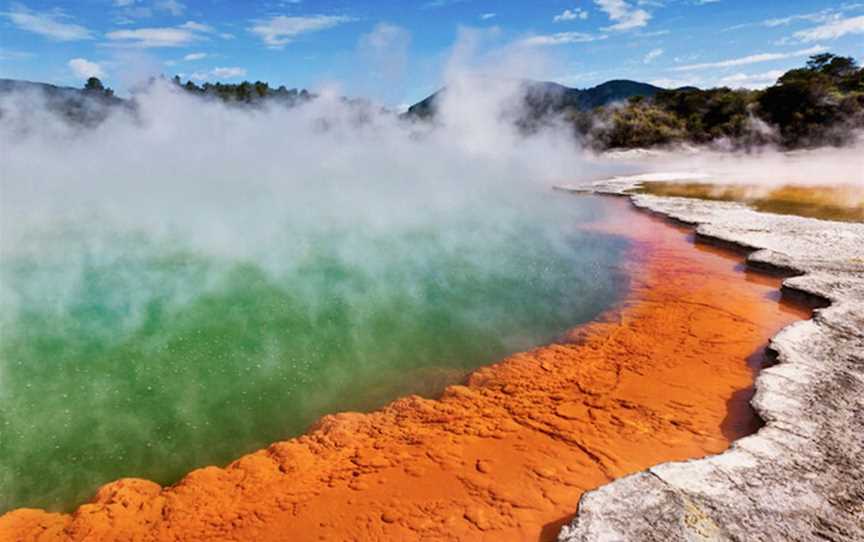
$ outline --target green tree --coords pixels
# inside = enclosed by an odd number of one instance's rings
[[[92,92],[104,92],[105,88],[102,83],[101,80],[95,77],[89,77],[84,86],[84,90]]]
[[[824,53],[811,56],[806,65],[810,71],[817,71],[825,74],[833,78],[841,78],[849,75],[855,72],[858,67],[853,57],[842,57],[828,53]]]
[[[809,146],[825,144],[839,145],[849,140],[853,128],[861,127],[863,117],[861,93],[856,90],[862,88],[861,71],[853,59],[826,53],[812,56],[804,68],[790,70],[779,79],[777,84],[766,89],[759,97],[759,109],[761,117],[779,129],[784,144],[789,147]]]
[[[109,98],[114,96],[114,90],[104,86],[102,82],[97,77],[89,77],[87,80],[83,88],[86,93],[96,96],[101,96]]]

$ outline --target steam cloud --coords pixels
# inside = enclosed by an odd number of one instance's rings
[[[736,153],[696,148],[691,148],[674,151],[627,151],[609,154],[610,158],[634,172],[643,173],[665,174],[668,179],[682,181],[692,180],[697,182],[746,185],[767,190],[783,186],[847,186],[864,190],[864,137],[859,135],[854,145],[840,148],[825,148],[784,152],[770,146],[759,148],[747,153]]]
[[[350,104],[331,93],[297,107],[236,108],[192,96],[161,82],[136,95],[136,111],[117,110],[95,129],[71,126],[46,109],[41,95],[18,93],[0,97],[0,307],[0,510],[21,505],[64,507],[87,498],[96,486],[120,475],[149,476],[168,483],[193,466],[234,458],[238,441],[255,448],[298,429],[332,405],[303,394],[304,386],[323,395],[351,387],[354,373],[324,364],[316,377],[314,363],[349,356],[373,378],[408,356],[426,356],[427,367],[467,353],[476,359],[550,339],[542,333],[592,317],[614,298],[613,270],[621,243],[579,237],[578,223],[591,218],[591,207],[550,194],[549,188],[618,174],[675,170],[710,171],[726,182],[861,183],[859,149],[788,155],[770,151],[744,157],[697,153],[620,160],[583,152],[568,126],[551,124],[527,137],[511,121],[521,115],[520,83],[503,77],[491,86],[475,79],[476,43],[485,36],[466,29],[445,71],[446,92],[436,124],[412,123],[370,106]],[[519,49],[502,52],[483,75],[543,75],[523,68],[545,66]],[[388,79],[405,59],[382,57],[383,41],[407,42],[397,29],[382,27],[364,43]],[[424,326],[442,326],[459,345],[448,351],[425,334]],[[212,450],[189,452],[189,442],[210,442]],[[282,339],[280,325],[309,332]],[[151,331],[166,321],[172,325],[166,337]],[[283,416],[288,409],[300,411],[294,427]],[[411,309],[409,301],[423,298],[427,306]],[[377,337],[397,337],[391,345],[374,341]],[[222,325],[201,336],[202,325]]]
[[[551,185],[589,168],[566,128],[552,127],[526,138],[509,122],[521,102],[516,81],[502,82],[491,96],[474,92],[472,75],[455,61],[448,69],[448,92],[440,125],[414,124],[370,106],[350,104],[331,93],[297,107],[238,108],[196,98],[167,83],[158,83],[135,96],[136,110],[118,109],[95,128],[73,127],[48,110],[40,94],[12,93],[2,97],[0,212],[0,511],[21,505],[66,508],[89,498],[97,486],[121,476],[143,476],[168,484],[195,466],[218,463],[303,430],[316,417],[337,408],[369,408],[430,377],[417,369],[455,371],[456,377],[472,366],[550,339],[570,326],[591,318],[616,298],[615,266],[623,246],[619,241],[579,233],[579,223],[591,218],[591,206],[549,191]],[[378,401],[358,396],[375,387],[385,387]]]

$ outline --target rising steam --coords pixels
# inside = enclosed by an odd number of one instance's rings
[[[0,216],[0,511],[18,506],[70,507],[90,497],[99,485],[121,476],[142,476],[170,484],[194,466],[226,462],[242,453],[303,431],[318,415],[338,409],[375,407],[396,396],[456,381],[470,368],[554,338],[571,326],[592,318],[614,300],[620,287],[615,267],[625,245],[619,240],[586,234],[578,228],[596,213],[589,203],[551,193],[551,185],[587,168],[567,130],[552,127],[526,138],[510,122],[521,102],[516,81],[500,83],[493,98],[472,91],[472,76],[463,70],[449,69],[452,92],[443,106],[443,124],[415,124],[373,107],[345,101],[331,93],[297,107],[242,108],[195,97],[160,81],[135,96],[135,108],[117,108],[97,126],[83,128],[63,122],[37,93],[7,94],[2,98]]]
[[[462,371],[549,339],[612,304],[621,285],[615,270],[625,243],[579,230],[595,214],[594,202],[552,194],[551,186],[641,170],[685,169],[760,182],[862,182],[854,155],[842,155],[826,168],[821,155],[790,156],[772,152],[743,157],[700,154],[624,162],[583,152],[568,126],[551,123],[527,136],[511,122],[522,115],[521,84],[514,78],[480,85],[469,61],[474,34],[467,31],[446,71],[447,92],[436,123],[418,123],[328,94],[297,107],[238,108],[190,95],[170,84],[157,82],[135,96],[135,109],[118,108],[96,127],[75,127],[47,109],[39,93],[6,94],[0,100],[0,340],[0,511],[21,505],[66,508],[89,497],[98,485],[120,476],[144,476],[168,483],[197,465],[224,462],[244,452],[302,431],[317,415],[338,408],[367,408],[381,403],[362,399],[362,389],[390,381],[383,399],[415,389],[409,375],[418,369]],[[513,75],[529,64],[523,51],[511,51],[497,76]],[[371,56],[380,56],[379,40],[400,32],[383,27],[367,44]]]

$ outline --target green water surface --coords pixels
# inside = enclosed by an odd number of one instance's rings
[[[465,218],[440,228],[426,224],[395,229],[315,228],[292,229],[289,219],[282,237],[267,240],[266,257],[213,253],[180,238],[75,223],[33,233],[25,245],[5,250],[0,261],[0,511],[23,506],[66,510],[90,498],[101,484],[125,476],[145,477],[167,485],[197,466],[226,463],[244,453],[303,432],[321,414],[348,409],[371,409],[408,392],[434,393],[470,369],[552,339],[570,327],[593,318],[617,299],[625,283],[617,268],[627,243],[622,239],[584,231],[578,227],[604,212],[599,199],[551,197],[537,214],[510,216],[506,223]]]

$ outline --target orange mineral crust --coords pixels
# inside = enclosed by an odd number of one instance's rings
[[[779,302],[779,280],[744,271],[740,256],[694,243],[688,231],[631,209],[625,200],[613,200],[609,217],[594,227],[633,240],[626,264],[631,283],[626,299],[597,322],[576,328],[562,342],[517,355],[472,373],[464,385],[449,386],[438,400],[409,396],[371,414],[345,413],[325,417],[307,434],[243,457],[224,468],[210,467],[194,471],[168,489],[144,480],[125,479],[104,486],[91,502],[69,515],[22,509],[0,517],[0,540],[156,541],[231,540],[243,541],[364,540],[554,540],[561,525],[571,517],[583,492],[616,478],[661,462],[694,458],[723,451],[731,441],[755,430],[759,424],[748,404],[754,376],[769,338],[788,323],[808,316],[808,310]]]

